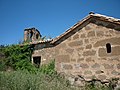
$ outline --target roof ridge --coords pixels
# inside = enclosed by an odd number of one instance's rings
[[[85,22],[87,20],[93,17],[97,17],[102,20],[103,18],[104,21],[108,20],[106,21],[112,22],[118,24],[120,24],[120,19],[119,19],[112,17],[100,14],[91,12],[89,14],[79,21],[69,28],[63,33],[59,36],[58,36],[52,40],[54,41],[50,42],[53,43],[57,41],[64,36],[73,30],[78,26]]]

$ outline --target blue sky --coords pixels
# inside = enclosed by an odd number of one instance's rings
[[[27,28],[35,27],[36,28],[40,31],[43,36],[49,36],[53,38],[57,36],[58,36],[64,32],[70,27],[72,26],[77,22],[86,16],[91,11],[95,11],[93,12],[98,13],[110,16],[117,18],[120,18],[120,0],[0,0],[0,44],[15,44],[22,40],[23,38],[24,29]]]

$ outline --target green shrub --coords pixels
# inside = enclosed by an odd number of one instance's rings
[[[6,65],[4,61],[3,63],[3,58],[0,62],[0,71],[5,71],[7,69],[7,65]]]
[[[35,74],[29,73],[28,71],[24,70],[22,71],[6,72],[0,72],[0,90],[74,90],[71,87],[66,85],[66,81],[67,80],[63,79],[61,81],[56,78],[56,76],[52,77],[41,73],[39,72],[38,72]]]
[[[36,67],[31,64],[32,63],[27,60],[22,60],[18,62],[16,62],[16,68],[15,66],[16,70],[26,70],[32,73],[36,73],[37,69]]]
[[[7,67],[10,67],[14,69],[15,70],[28,70],[29,72],[36,73],[36,71],[40,71],[42,73],[50,75],[57,73],[55,71],[55,62],[53,59],[49,64],[45,65],[43,65],[39,68],[41,69],[34,68],[36,67],[31,63],[31,56],[34,49],[32,45],[26,45],[22,46],[18,45],[7,45],[9,46],[5,46],[0,48],[2,52],[1,53],[5,55],[4,59],[0,60],[0,65],[1,63],[0,70],[3,71],[7,69]]]
[[[4,59],[0,59],[0,61],[1,65],[0,70],[5,70],[6,68],[4,67],[8,66],[6,67],[11,67],[16,70],[19,69],[23,70],[24,69],[28,69],[26,70],[30,71],[34,69],[34,66],[30,63],[31,61],[30,62],[31,58],[31,55],[34,49],[32,46],[33,45],[26,45],[22,46],[18,45],[7,45],[9,46],[5,46],[1,48],[0,47],[1,52],[5,55]]]
[[[55,67],[55,60],[51,60],[51,62],[47,64],[41,66],[40,68],[40,72],[44,74],[51,75],[56,74]]]

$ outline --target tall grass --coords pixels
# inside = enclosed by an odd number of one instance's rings
[[[108,90],[107,88],[103,87],[95,87],[93,88],[90,86],[89,85],[84,87],[77,87],[71,86],[67,80],[63,78],[58,75],[52,75],[52,76],[40,73],[41,72],[37,72],[36,75],[34,72],[34,74],[24,70],[23,71],[19,71],[7,72],[0,72],[0,90]]]
[[[33,74],[28,72],[29,71],[15,71],[13,72],[0,72],[0,90],[72,90],[72,89],[68,84],[67,82],[66,84],[67,81],[57,76],[48,76],[44,74],[38,72],[37,74]]]

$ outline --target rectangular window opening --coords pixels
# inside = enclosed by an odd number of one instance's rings
[[[37,57],[33,57],[33,62],[37,68],[39,68],[41,63],[41,56],[35,56]]]

